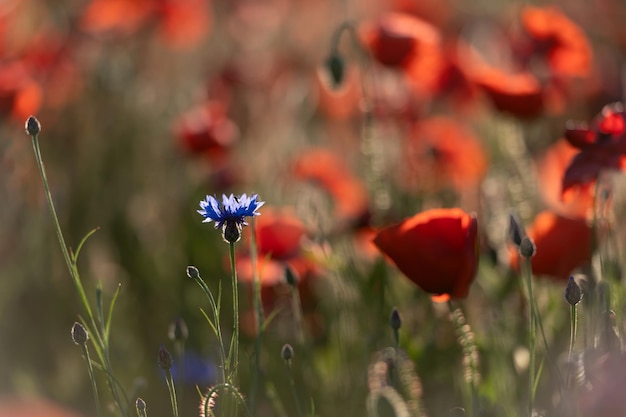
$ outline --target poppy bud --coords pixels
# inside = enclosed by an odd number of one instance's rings
[[[186,341],[189,335],[187,326],[185,322],[182,318],[176,318],[170,325],[168,331],[168,336],[170,340],[174,342],[181,341]]]
[[[527,259],[529,259],[535,255],[536,251],[536,247],[532,239],[527,236],[524,236],[521,240],[520,246],[519,247],[519,251],[521,256]]]
[[[291,267],[288,264],[285,268],[285,279],[288,285],[292,287],[297,287],[298,285],[298,281],[299,281],[298,277]]]
[[[25,129],[27,134],[33,136],[35,136],[39,134],[41,130],[41,125],[39,121],[33,116],[30,116],[25,123]]]
[[[146,411],[147,407],[145,401],[141,398],[138,397],[135,403],[137,414],[137,415],[141,417],[145,417],[147,415]]]
[[[75,344],[80,345],[85,345],[88,339],[89,339],[88,334],[86,330],[83,325],[77,322],[75,322],[71,330],[72,339]]]
[[[397,308],[394,307],[391,313],[389,323],[391,328],[395,331],[399,330],[401,327],[402,322],[401,319],[400,315],[397,309]]]
[[[159,350],[158,359],[158,363],[159,365],[162,369],[167,371],[171,369],[172,365],[172,357],[168,350],[162,345],[161,345]]]
[[[340,87],[343,82],[345,74],[345,66],[344,62],[342,58],[337,52],[333,52],[325,61],[325,67],[330,75],[330,78],[332,82],[332,87],[336,89],[336,88]]]
[[[518,247],[521,245],[522,237],[526,234],[524,229],[519,218],[516,213],[511,213],[509,216],[509,237],[514,244]]]
[[[284,361],[289,361],[293,358],[294,354],[294,350],[290,344],[286,344],[282,347],[281,351],[281,355]]]
[[[194,266],[188,266],[186,272],[187,272],[187,276],[193,279],[198,279],[200,278],[200,274],[198,269]]]
[[[577,283],[573,276],[570,276],[567,286],[565,290],[565,299],[570,305],[574,306],[580,302],[582,298],[582,292],[580,287]]]

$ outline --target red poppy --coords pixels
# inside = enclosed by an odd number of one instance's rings
[[[585,219],[577,218],[567,218],[550,211],[543,211],[536,216],[532,224],[527,230],[527,234],[533,241],[536,247],[536,253],[531,259],[532,273],[538,276],[546,276],[561,280],[566,281],[574,270],[590,261],[592,241],[592,229]],[[519,257],[518,250],[511,248],[511,264],[516,270],[519,266]]]
[[[41,88],[37,82],[36,83],[24,66],[18,63],[14,63],[0,68],[0,113],[12,115],[16,120],[21,120],[36,112],[40,108],[42,100],[42,93]]]
[[[572,22],[555,7],[542,8],[529,6],[521,10],[521,23],[525,33],[510,31],[503,33],[499,31],[492,36],[484,36],[485,26],[480,26],[471,45],[480,44],[481,52],[468,48],[461,48],[461,53],[468,75],[485,93],[495,108],[521,118],[534,118],[546,111],[553,114],[562,112],[573,91],[570,85],[573,78],[588,77],[591,73],[592,54],[590,45],[582,30]],[[487,55],[497,59],[488,60]]]
[[[562,183],[564,174],[566,169],[570,165],[578,150],[569,144],[565,139],[561,139],[544,151],[536,160],[535,165],[538,179],[539,189],[544,202],[549,209],[565,217],[586,218],[590,215],[594,205],[593,190],[591,186],[579,186],[570,188],[567,193],[562,193]]]
[[[495,68],[486,68],[475,73],[472,78],[473,82],[481,88],[489,98],[496,109],[522,118],[531,118],[540,115],[544,109],[544,91],[536,78],[530,72],[508,73]]]
[[[426,183],[436,188],[445,187],[450,187],[461,190],[471,187],[476,187],[487,172],[487,160],[485,152],[480,142],[470,130],[455,120],[447,117],[434,117],[419,121],[415,126],[405,152],[406,162],[406,174],[404,183],[412,187],[423,187]]]
[[[339,221],[354,224],[363,223],[369,215],[369,197],[364,184],[348,170],[345,160],[332,151],[324,149],[312,149],[299,156],[293,164],[293,169],[296,176],[301,179],[311,181],[321,186],[332,197],[335,207],[335,215]]]
[[[621,103],[614,103],[605,106],[590,126],[570,123],[566,128],[565,137],[569,143],[580,150],[566,170],[563,178],[562,189],[564,193],[576,185],[587,186],[595,181],[603,170],[609,169],[618,170],[626,170],[626,113]]]
[[[543,57],[547,63],[552,75],[570,77],[586,77],[590,75],[593,57],[591,47],[583,31],[556,7],[543,7],[525,6],[522,11],[521,19],[523,27],[531,38],[530,51],[533,55]]]
[[[425,291],[435,295],[446,295],[452,298],[465,298],[468,294],[469,288],[476,274],[478,262],[478,235],[476,218],[460,209],[433,209],[418,214],[398,224],[386,227],[378,231],[373,241],[376,246],[413,282]]]
[[[175,134],[184,150],[194,154],[208,154],[209,156],[218,157],[222,156],[238,141],[239,131],[235,123],[228,118],[227,114],[227,110],[221,102],[215,101],[209,101],[189,111],[181,116],[176,123],[175,128]]]
[[[205,0],[92,0],[86,7],[81,18],[82,27],[86,30],[93,33],[114,32],[125,34],[130,34],[152,21],[157,22],[161,36],[170,45],[176,47],[188,47],[196,45],[208,32],[212,18],[211,11]]]
[[[402,13],[387,13],[379,21],[364,23],[359,29],[359,35],[363,43],[377,61],[386,66],[402,70],[408,78],[409,83],[419,92],[431,94],[437,91],[440,85],[440,79],[445,68],[445,61],[442,49],[441,35],[435,26],[414,16]]]

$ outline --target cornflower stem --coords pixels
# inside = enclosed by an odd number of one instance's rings
[[[291,367],[291,364],[289,360],[286,360],[285,363],[287,370],[289,381],[291,388],[292,393],[297,410],[297,416],[299,417],[303,417],[302,409],[300,403],[297,393],[297,391],[296,386]]]
[[[253,299],[255,314],[257,333],[255,343],[255,364],[253,380],[250,395],[250,412],[253,417],[255,413],[256,400],[258,389],[261,370],[260,369],[260,358],[263,335],[264,314],[263,310],[261,292],[261,285],[257,263],[258,255],[256,240],[256,231],[254,217],[252,217],[250,222],[251,228],[251,233],[250,248],[253,276]]]
[[[127,408],[121,400],[117,383],[113,377],[112,368],[108,356],[108,342],[105,338],[106,334],[97,332],[98,327],[79,275],[76,265],[75,260],[70,253],[62,232],[52,197],[40,149],[38,134],[31,135],[33,148],[36,160],[42,181],[46,198],[54,225],[56,233],[66,265],[84,308],[89,318],[93,328],[98,334],[98,344],[100,359],[102,360],[109,386],[112,392],[115,401],[123,417],[127,417]]]
[[[102,415],[98,391],[91,360],[88,348],[86,343],[80,345],[83,352],[84,357],[86,361],[89,377],[95,402],[96,412],[97,417],[99,417]]]
[[[172,375],[169,369],[165,370],[166,374],[166,382],[170,396],[171,405],[173,414],[174,417],[179,417],[177,399],[175,387]]]
[[[532,274],[530,258],[524,258],[525,260],[524,277],[526,282],[529,305],[529,352],[530,356],[529,365],[529,396],[528,401],[529,415],[532,416],[534,405],[536,382],[536,335],[537,321],[535,304],[533,292]]]
[[[229,354],[229,376],[230,382],[236,385],[238,380],[237,375],[238,371],[239,349],[239,307],[238,284],[237,274],[235,262],[235,244],[230,241],[229,247],[231,270],[233,304],[233,331]]]

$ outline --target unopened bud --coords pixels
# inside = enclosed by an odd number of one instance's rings
[[[185,322],[182,318],[176,318],[170,325],[168,331],[168,336],[171,341],[176,342],[183,342],[187,340],[189,335],[187,326]]]
[[[144,417],[147,415],[146,410],[147,410],[147,406],[145,402],[142,398],[138,397],[135,403],[137,414],[140,417]]]
[[[285,279],[288,285],[292,287],[297,287],[299,281],[298,277],[291,267],[288,264],[285,268]]]
[[[39,121],[33,116],[30,116],[25,123],[25,130],[28,135],[35,136],[39,134],[41,130],[41,125]]]
[[[200,278],[200,274],[198,269],[194,266],[188,266],[186,272],[188,277],[192,278],[193,279],[198,279]]]
[[[519,252],[522,257],[529,259],[535,255],[536,251],[536,247],[532,239],[527,236],[523,236],[525,237],[522,237],[521,242],[519,248]]]
[[[286,361],[290,361],[293,357],[294,355],[294,351],[291,345],[290,344],[286,344],[281,348],[281,353],[282,359]]]
[[[399,330],[401,327],[402,321],[398,310],[394,307],[391,313],[389,323],[391,328],[395,331]]]
[[[82,324],[75,322],[71,330],[72,339],[75,344],[80,345],[85,345],[89,338],[88,333]]]
[[[523,227],[519,218],[516,213],[510,213],[509,218],[509,237],[512,242],[518,247],[521,245],[522,237],[525,236],[525,231]]]
[[[167,371],[171,369],[172,365],[172,357],[168,350],[163,346],[165,345],[161,345],[159,350],[158,359],[158,363],[161,368]]]
[[[326,59],[325,63],[325,67],[329,74],[331,82],[331,86],[336,89],[336,88],[340,87],[343,82],[345,73],[345,65],[343,60],[341,56],[336,52],[334,52]]]
[[[565,290],[565,298],[568,303],[573,306],[577,305],[581,300],[583,295],[580,287],[573,276],[570,276],[567,286]]]

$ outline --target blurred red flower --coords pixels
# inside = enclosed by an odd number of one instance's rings
[[[425,291],[435,295],[446,295],[452,298],[465,298],[468,294],[469,288],[476,274],[478,262],[478,234],[476,218],[460,209],[433,209],[420,213],[397,224],[380,229],[372,241],[409,279]]]
[[[327,149],[310,149],[298,157],[293,164],[293,173],[300,179],[314,182],[328,192],[332,198],[335,206],[335,216],[341,222],[345,222],[351,225],[357,225],[365,223],[369,217],[369,197],[365,185],[348,169],[346,161],[337,154]]]
[[[440,88],[441,78],[446,65],[442,48],[441,36],[437,28],[431,24],[417,17],[402,13],[387,13],[379,21],[363,23],[359,29],[359,35],[363,44],[377,61],[385,66],[402,70],[410,84],[418,94],[433,94]]]
[[[592,49],[584,32],[557,8],[553,6],[545,7],[525,6],[522,11],[521,18],[522,25],[531,39],[528,51],[529,55],[542,56],[549,68],[552,75],[559,77],[586,77],[590,75],[592,64]]]
[[[412,188],[417,187],[433,188],[450,187],[459,190],[476,187],[487,172],[487,158],[484,150],[480,142],[469,129],[450,117],[433,117],[419,121],[415,124],[410,139],[406,142],[405,159],[405,174],[402,182]]]
[[[193,154],[206,154],[213,157],[219,157],[224,156],[227,152],[238,140],[239,131],[235,123],[228,118],[226,106],[221,101],[208,101],[191,110],[179,117],[175,125],[175,134],[178,139],[181,146],[184,150]]]
[[[567,218],[550,211],[543,211],[536,216],[533,222],[527,230],[527,234],[533,241],[536,247],[536,254],[531,259],[532,273],[538,276],[546,276],[561,280],[566,281],[574,270],[591,260],[592,229],[584,218]],[[510,254],[511,266],[515,269],[519,269],[519,254],[517,248],[511,248]]]
[[[317,298],[315,288],[316,280],[321,274],[322,268],[312,255],[306,251],[303,242],[309,232],[307,228],[291,210],[286,208],[266,208],[261,216],[255,218],[255,225],[258,255],[256,267],[261,286],[261,294],[264,311],[268,313],[278,308],[288,311],[291,307],[291,291],[286,279],[286,269],[289,268],[296,278],[302,307],[305,312],[311,312],[317,304]],[[236,259],[236,264],[239,282],[249,285],[250,295],[254,279],[252,259],[248,253],[239,253]],[[244,328],[248,335],[255,336],[254,315],[246,315],[251,321],[244,324]]]
[[[84,9],[81,19],[81,24],[84,30],[94,33],[117,32],[126,35],[134,33],[142,27],[152,22],[157,22],[160,33],[165,42],[174,47],[188,47],[195,46],[208,33],[212,20],[212,12],[206,0],[92,0]]]
[[[571,187],[566,193],[562,193],[562,185],[564,173],[578,152],[578,150],[569,144],[565,139],[561,139],[549,147],[536,159],[535,164],[540,192],[544,203],[549,209],[562,216],[572,218],[588,218],[592,212],[594,201],[594,195],[593,188],[589,185]]]
[[[595,181],[603,170],[609,169],[618,170],[626,170],[626,113],[621,103],[614,103],[605,106],[589,127],[583,124],[575,124],[571,123],[566,127],[565,136],[569,143],[580,150],[567,168],[563,177],[562,188],[563,194],[571,188],[577,185],[582,186],[587,186]]]
[[[43,92],[40,84],[36,81],[26,65],[21,62],[14,62],[0,67],[0,114],[5,115],[10,115],[16,120],[23,120],[38,111],[43,101]]]
[[[520,18],[523,33],[512,31],[494,33],[497,37],[484,35],[480,29],[475,35],[477,43],[481,43],[483,51],[479,52],[476,48],[463,47],[460,52],[469,78],[483,90],[495,108],[521,118],[534,118],[546,111],[553,113],[561,113],[572,94],[571,81],[576,78],[586,78],[591,75],[592,59],[592,52],[590,44],[583,31],[555,7],[539,7],[527,6],[522,9]],[[487,60],[488,55],[492,57],[494,62]]]

